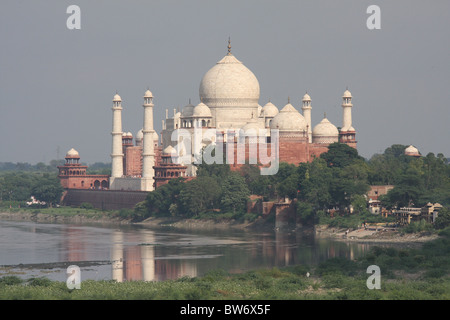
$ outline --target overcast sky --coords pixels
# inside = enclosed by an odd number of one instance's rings
[[[270,100],[280,109],[289,101],[301,112],[301,99],[307,90],[312,99],[312,124],[316,126],[326,112],[328,119],[337,126],[342,126],[342,95],[347,86],[353,96],[353,125],[357,132],[358,148],[361,155],[368,158],[394,144],[413,144],[425,155],[430,152],[441,153],[450,158],[450,89],[450,0],[421,1],[401,0],[342,1],[258,0],[158,0],[150,1],[74,0],[68,1],[0,0],[0,162],[48,162],[64,155],[72,147],[79,151],[83,162],[110,162],[112,118],[112,99],[117,89],[123,100],[123,129],[135,134],[143,125],[143,95],[148,87],[154,95],[155,128],[159,133],[166,109],[181,108],[191,99],[193,104],[199,103],[199,86],[202,76],[227,53],[227,37],[231,37],[232,53],[258,77],[261,89],[260,106]],[[81,30],[67,29],[67,7],[74,4],[81,8]],[[366,12],[368,5],[378,5],[381,10],[381,30],[368,30],[366,23],[370,15]]]

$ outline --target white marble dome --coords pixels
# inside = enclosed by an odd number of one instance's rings
[[[336,126],[334,126],[325,116],[320,123],[315,126],[312,132],[312,142],[315,143],[329,143],[338,142],[339,138],[339,132]]]
[[[321,122],[315,126],[312,132],[313,136],[338,136],[339,132],[336,126],[334,126],[326,117],[324,118],[323,118]]]
[[[207,105],[202,102],[201,101],[193,110],[193,117],[211,117],[211,113],[210,109]]]
[[[279,112],[278,108],[273,104],[273,103],[269,102],[263,106],[262,111],[264,112],[264,116],[267,117],[275,117]]]
[[[210,107],[230,106],[234,105],[245,106],[253,106],[257,107],[260,94],[260,88],[259,83],[256,77],[244,64],[229,53],[207,72],[203,77],[201,81],[199,91],[200,99]]]
[[[344,92],[343,97],[344,98],[351,98],[352,97],[351,93],[348,89]]]
[[[143,138],[143,129],[140,129],[136,134],[135,139],[141,141]]]
[[[165,154],[172,154],[176,153],[175,147],[174,149],[170,144],[169,146],[164,149],[163,152]]]
[[[144,95],[144,98],[152,98],[153,96],[153,95],[150,90],[147,90]]]
[[[279,129],[280,132],[284,131],[297,132],[301,132],[306,130],[307,123],[304,117],[289,103],[273,118],[273,119],[270,125],[270,129]]]
[[[410,146],[406,148],[404,152],[406,156],[407,155],[419,155],[419,150],[415,147],[412,145],[410,145]]]
[[[72,148],[67,152],[66,157],[67,158],[79,158],[79,155],[78,151],[73,148]]]
[[[115,94],[113,98],[114,103],[115,102],[119,102],[122,101],[120,95],[116,94]]]

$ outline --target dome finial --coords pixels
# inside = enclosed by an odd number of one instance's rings
[[[228,43],[228,55],[231,55],[231,40],[229,36]]]
[[[326,112],[324,112],[324,118],[326,118]]]
[[[288,95],[288,105],[290,102],[290,97]]]

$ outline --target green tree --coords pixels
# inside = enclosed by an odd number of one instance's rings
[[[321,158],[316,158],[310,163],[303,163],[298,166],[299,189],[298,198],[299,200],[310,204],[317,209],[328,208],[331,202],[330,186],[332,179],[332,169],[328,167],[326,161]]]
[[[57,177],[52,177],[45,175],[37,181],[35,185],[32,189],[32,195],[38,200],[46,202],[48,206],[52,207],[54,203],[55,204],[59,203],[63,192],[63,189],[59,180]]]
[[[221,188],[217,181],[213,177],[205,176],[200,176],[190,181],[186,182],[183,188],[180,193],[179,198],[183,209],[190,215],[197,215],[202,212],[212,209],[217,205],[220,198],[221,192]]]
[[[141,207],[139,211],[141,218],[145,218],[151,216],[166,216],[171,214],[169,210],[171,204],[178,203],[179,194],[184,187],[185,183],[185,179],[181,177],[176,179],[171,179],[168,183],[161,186],[151,192],[149,192],[143,204],[147,209],[145,214],[142,214],[143,211]]]
[[[244,211],[246,207],[250,194],[250,192],[247,186],[243,177],[237,173],[232,172],[224,179],[222,185],[221,184],[222,190],[221,205],[224,210],[230,210],[234,213]]]
[[[328,151],[320,155],[320,158],[324,159],[329,167],[337,167],[341,168],[347,166],[351,164],[356,160],[364,160],[360,155],[359,157],[357,150],[343,143],[333,143],[328,146]]]
[[[284,197],[286,196],[292,199],[297,197],[298,187],[298,181],[299,179],[297,169],[295,165],[283,162],[281,162],[277,173],[269,178],[275,186],[276,193],[278,197]]]
[[[435,228],[438,229],[442,229],[447,227],[450,226],[450,209],[445,207],[444,207],[439,210],[438,215],[434,224]]]

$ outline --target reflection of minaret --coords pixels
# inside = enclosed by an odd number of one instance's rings
[[[147,281],[155,281],[155,260],[154,245],[142,245],[141,248],[142,273],[142,280]],[[142,239],[144,243],[151,244],[155,242],[155,237],[153,232],[148,230],[142,230]]]
[[[113,233],[113,246],[111,255],[112,267],[112,279],[117,281],[118,282],[123,282],[123,233],[119,231],[117,231]]]

